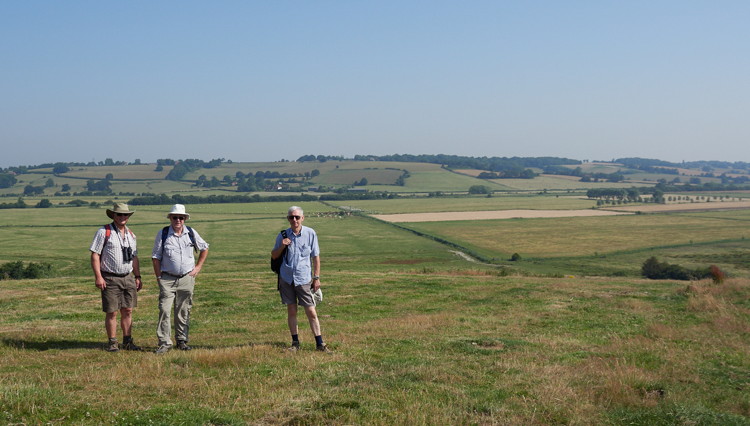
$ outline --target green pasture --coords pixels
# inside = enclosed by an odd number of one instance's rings
[[[496,179],[490,181],[498,183],[519,191],[585,191],[588,189],[601,188],[630,188],[636,185],[630,182],[613,183],[609,182],[581,182],[580,178],[568,176],[545,175],[541,175],[531,179]],[[644,186],[640,184],[636,186]]]
[[[399,186],[368,185],[367,189],[375,191],[402,192],[410,193],[413,192],[421,193],[434,192],[467,192],[471,186],[478,185],[485,185],[493,191],[504,190],[508,190],[508,187],[498,184],[441,169],[421,171],[410,171],[410,177],[405,180],[405,186]]]
[[[105,178],[108,174],[112,174],[114,179],[127,179],[150,180],[164,179],[168,173],[172,170],[173,166],[163,166],[163,171],[156,171],[156,164],[141,164],[139,165],[131,164],[129,165],[111,166],[71,167],[70,170],[61,176],[73,177],[99,180]]]
[[[107,220],[103,208],[0,210],[0,263],[17,260],[54,263],[58,275],[49,279],[0,281],[0,417],[7,424],[662,424],[750,425],[750,340],[750,280],[736,275],[720,285],[709,282],[650,281],[634,277],[588,277],[560,278],[516,274],[462,259],[441,243],[368,217],[331,215],[332,208],[322,203],[304,203],[307,224],[319,231],[324,299],[318,309],[324,336],[334,353],[318,354],[303,319],[300,328],[302,351],[294,355],[283,351],[289,340],[284,307],[279,302],[268,260],[275,235],[285,225],[286,203],[187,205],[193,225],[211,245],[208,260],[198,279],[191,319],[191,352],[172,351],[164,356],[154,355],[158,290],[148,261],[150,248],[170,206],[138,206],[130,224],[138,236],[144,282],[134,316],[133,337],[147,352],[104,352],[103,316],[90,269],[88,247],[96,229]],[[520,220],[418,224],[421,231],[439,234],[489,254],[525,250],[529,264],[557,259],[596,259],[605,270],[612,254],[660,247],[689,263],[708,253],[737,253],[737,263],[748,251],[741,234],[749,218],[745,211],[671,215],[651,215],[555,220]],[[597,259],[589,245],[609,237],[615,247],[602,249]],[[564,248],[563,234],[582,233]],[[735,236],[726,235],[734,222]]]
[[[368,185],[394,185],[399,177],[403,174],[403,170],[367,168],[365,169],[336,169],[325,172],[313,179],[312,182],[322,185],[351,185],[366,178]]]
[[[745,210],[596,217],[548,218],[408,223],[400,226],[453,242],[499,264],[511,265],[519,270],[535,273],[548,273],[584,275],[639,275],[641,263],[654,254],[687,267],[705,267],[715,264],[737,276],[750,276],[750,211]],[[523,259],[518,262],[507,262],[515,252]],[[690,258],[679,258],[682,251],[691,253]]]
[[[530,209],[531,210],[574,210],[591,208],[596,206],[596,202],[580,196],[562,196],[550,195],[546,196],[530,195],[513,195],[473,196],[466,196],[457,197],[434,197],[398,198],[383,200],[349,200],[328,202],[346,210],[358,210],[371,214],[393,214],[406,213],[451,212]]]

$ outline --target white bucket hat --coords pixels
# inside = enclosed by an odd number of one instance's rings
[[[182,204],[175,204],[174,206],[173,204],[171,211],[167,214],[167,218],[170,218],[171,215],[183,215],[187,217],[189,220],[190,216],[185,210],[185,206]]]

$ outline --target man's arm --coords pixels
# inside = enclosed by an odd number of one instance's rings
[[[161,274],[160,259],[154,258],[152,258],[153,267],[155,275],[157,279],[160,278]]]
[[[189,274],[190,276],[194,277],[198,275],[199,274],[206,259],[208,254],[208,249],[207,249],[200,252],[198,261],[194,268]]]
[[[276,249],[271,251],[271,255],[273,259],[275,259],[282,255],[283,252],[286,247],[291,244],[291,239],[287,238],[284,238],[281,245]]]
[[[106,287],[106,282],[101,274],[101,267],[100,254],[95,252],[91,252],[91,264],[95,277],[95,286],[102,290]]]
[[[139,260],[137,256],[133,256],[133,270],[135,277],[136,285],[138,292],[142,287],[142,281],[141,277],[140,270]]]
[[[313,277],[318,277],[318,279],[313,279],[312,284],[312,291],[315,292],[321,287],[321,283],[319,278],[320,274],[320,256],[315,256],[311,258],[312,262]]]

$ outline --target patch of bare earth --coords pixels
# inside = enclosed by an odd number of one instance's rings
[[[508,210],[486,211],[460,212],[443,212],[425,213],[393,214],[373,215],[373,217],[389,222],[397,223],[400,222],[421,222],[444,221],[471,220],[505,219],[522,218],[548,218],[571,217],[598,216],[606,216],[628,214],[632,214],[630,212],[585,209],[587,210]]]

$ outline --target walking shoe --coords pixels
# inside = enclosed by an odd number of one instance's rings
[[[163,346],[159,346],[155,351],[155,354],[160,355],[167,353],[170,349],[170,346],[165,345],[161,345]]]
[[[331,352],[328,348],[326,344],[321,344],[323,345],[317,345],[316,347],[316,351],[324,352],[325,353],[329,353]]]
[[[293,342],[287,349],[287,351],[292,352],[290,353],[295,353],[300,350],[300,344],[297,342]]]
[[[123,347],[124,350],[133,351],[140,351],[143,349],[142,348],[136,345],[133,340],[131,340],[127,342],[124,342]]]
[[[118,343],[116,339],[110,339],[106,350],[109,352],[115,352],[119,351],[119,347]]]
[[[188,351],[192,349],[191,347],[187,345],[186,341],[178,340],[177,345],[177,347],[179,350]]]

